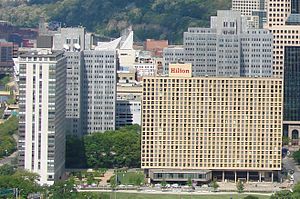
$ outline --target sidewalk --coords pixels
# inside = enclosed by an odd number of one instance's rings
[[[101,180],[99,184],[101,186],[105,186],[109,184],[109,183],[106,182],[114,175],[114,170],[112,169],[110,169],[106,171],[103,177],[100,178]]]

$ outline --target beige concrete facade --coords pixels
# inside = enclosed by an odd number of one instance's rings
[[[282,80],[275,78],[212,78],[204,77],[200,78],[160,77],[149,77],[144,79],[142,111],[141,167],[145,169],[208,169],[214,171],[281,171],[282,109],[283,94],[282,89]]]
[[[262,0],[232,0],[232,10],[242,11],[241,12],[241,14],[245,16],[252,16],[252,11],[259,10],[261,6],[260,5],[260,1]]]
[[[286,22],[291,13],[291,0],[269,0],[268,3],[267,24],[267,28],[273,33],[273,48],[274,46],[273,55],[273,73],[274,77],[279,77],[283,78],[284,62],[284,46],[300,46],[300,26],[296,25],[286,25]]]

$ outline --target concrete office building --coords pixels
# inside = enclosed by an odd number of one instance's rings
[[[253,12],[253,11],[262,10],[266,10],[267,6],[267,1],[265,0],[232,0],[232,10],[239,11],[240,11],[242,15],[247,16],[252,16]]]
[[[184,61],[187,63],[192,63],[193,76],[228,76],[237,77],[241,76],[252,77],[272,77],[272,48],[272,35],[268,30],[262,29],[248,29],[246,23],[246,19],[240,15],[240,11],[218,11],[217,16],[211,17],[211,28],[189,28],[187,32],[184,33],[184,48],[185,57]]]
[[[273,34],[274,39],[273,40],[273,73],[275,77],[279,77],[284,79],[284,110],[283,108],[284,115],[283,119],[284,129],[284,135],[288,135],[293,139],[292,143],[297,144],[300,130],[300,118],[297,116],[300,108],[298,104],[299,96],[297,96],[298,87],[297,83],[298,65],[299,59],[297,56],[299,55],[298,51],[300,46],[300,23],[299,0],[270,0],[268,3],[268,27]]]
[[[184,50],[183,46],[170,46],[168,47],[163,49],[163,74],[165,75],[169,74],[169,64],[172,63],[177,63],[179,61],[184,61],[185,59],[185,48]]]
[[[277,78],[205,77],[193,77],[187,64],[174,64],[169,77],[148,77],[144,79],[143,90],[142,112],[141,167],[145,169],[152,181],[161,181],[165,179],[169,181],[187,181],[189,176],[199,182],[211,181],[211,175],[220,179],[236,180],[241,179],[259,181],[272,181],[276,179],[281,168],[282,112],[283,95],[282,80]]]
[[[82,96],[83,89],[83,85],[84,63],[84,55],[83,51],[65,51],[64,54],[67,59],[67,71],[66,94],[66,115],[67,123],[66,122],[67,129],[67,134],[70,134],[80,136],[84,134],[82,126],[82,122],[83,116],[82,112],[83,102],[83,94]]]
[[[53,35],[53,49],[58,50],[64,49],[64,48],[71,51],[75,51],[79,49],[85,50],[89,50],[92,48],[93,42],[93,38],[91,33],[87,33],[85,29],[86,28],[80,27],[76,28],[60,28],[60,29],[57,33]]]
[[[65,52],[65,54],[68,58],[67,71],[67,97],[66,104],[68,124],[68,133],[80,136],[88,133],[99,132],[103,132],[107,130],[115,130],[115,124],[116,88],[116,73],[117,57],[116,50],[113,49],[109,50],[85,50],[77,52]]]
[[[20,56],[20,79],[19,83],[20,101],[19,141],[18,145],[19,155],[19,166],[25,169],[40,175],[39,183],[51,185],[56,181],[62,178],[64,174],[65,158],[65,111],[66,81],[66,59],[63,54],[63,51],[40,50],[29,52]]]
[[[169,63],[175,63],[179,60],[183,61],[186,63],[192,63],[193,68],[193,76],[228,76],[237,77],[241,76],[250,77],[271,77],[273,74],[272,70],[273,50],[273,36],[268,30],[262,29],[251,29],[247,28],[247,23],[246,18],[241,16],[239,11],[218,11],[217,16],[211,17],[211,28],[189,28],[187,32],[184,32],[184,48],[164,48],[164,59],[163,63],[164,69],[164,74],[168,74],[168,67]]]
[[[273,34],[274,37],[273,42],[274,49],[273,62],[273,70],[274,76],[279,77],[283,77],[284,65],[284,50],[286,46],[300,46],[300,19],[299,21],[299,25],[288,25],[289,18],[294,18],[296,14],[290,11],[295,9],[291,7],[291,0],[286,0],[283,2],[279,0],[274,0],[269,2],[268,10],[268,27]],[[280,13],[277,11],[280,10]]]
[[[53,42],[54,44],[54,49],[64,49],[64,53],[67,58],[67,78],[66,101],[67,133],[74,135],[81,136],[85,134],[96,132],[102,132],[115,129],[116,83],[116,73],[118,62],[116,49],[121,39],[118,41],[116,46],[114,46],[114,42],[103,43],[99,46],[96,47],[92,46],[92,35],[86,32],[84,28],[61,28],[54,36]]]
[[[242,15],[247,17],[248,25],[248,27],[259,28],[263,28],[264,24],[266,23],[267,3],[268,3],[267,0],[232,0],[232,10],[239,11],[240,11]]]
[[[134,67],[136,71],[137,79],[139,81],[141,81],[143,77],[148,76],[156,76],[157,72],[157,65],[155,62],[155,61],[150,54],[146,55],[148,54],[145,55],[145,51],[144,53],[143,51],[139,53],[139,54],[136,58],[136,60],[132,67]]]
[[[116,127],[119,127],[127,125],[137,124],[141,125],[141,106],[142,94],[143,90],[141,85],[133,84],[118,84],[117,88],[117,92],[116,113]]]
[[[116,88],[116,77],[117,53],[115,49],[105,50],[88,50],[84,51],[84,62],[85,64],[83,78],[83,89],[82,93],[83,97],[83,133],[103,132],[109,130],[115,130],[115,126]]]

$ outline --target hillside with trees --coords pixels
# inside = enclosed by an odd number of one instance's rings
[[[217,10],[224,9],[230,9],[231,5],[231,0],[137,0],[80,0],[32,0],[28,2],[24,0],[10,1],[0,0],[0,19],[9,21],[20,26],[33,27],[37,27],[39,17],[43,16],[48,20],[58,21],[67,26],[84,26],[90,31],[103,35],[114,37],[119,36],[119,32],[127,26],[132,25],[136,35],[136,40],[142,41],[147,38],[164,39],[168,39],[172,43],[179,42],[182,38],[182,33],[187,30],[187,27],[196,26],[208,26],[210,16],[215,15]]]

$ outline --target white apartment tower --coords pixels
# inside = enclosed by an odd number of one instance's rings
[[[63,51],[40,50],[29,52],[20,56],[20,80],[19,84],[20,90],[20,104],[19,141],[18,145],[19,153],[19,166],[29,171],[35,172],[40,175],[39,183],[51,185],[57,180],[61,179],[64,173],[65,159],[65,117],[66,75],[66,59],[63,54]]]

